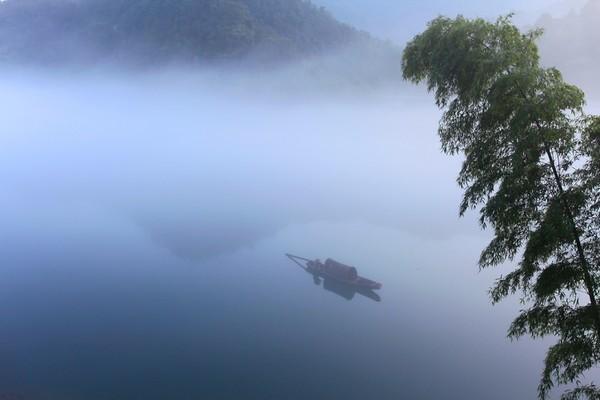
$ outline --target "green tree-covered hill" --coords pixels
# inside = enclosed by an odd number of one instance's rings
[[[6,0],[0,3],[0,59],[4,62],[24,62],[47,63],[121,61],[146,63],[189,62],[248,59],[262,61],[278,61],[325,53],[352,43],[374,41],[366,34],[337,21],[325,10],[305,0]]]

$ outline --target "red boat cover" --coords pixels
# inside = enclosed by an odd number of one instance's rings
[[[354,267],[348,266],[331,259],[327,259],[324,264],[326,272],[331,275],[343,280],[355,280],[358,276],[357,269]]]

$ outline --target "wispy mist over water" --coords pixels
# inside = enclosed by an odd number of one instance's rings
[[[441,114],[424,88],[405,85],[400,79],[400,49],[384,46],[372,49],[352,47],[288,64],[221,68],[173,65],[159,69],[92,65],[66,66],[54,69],[14,67],[0,69],[0,253],[4,261],[0,271],[0,400],[9,395],[23,400],[206,399],[525,399],[534,397],[547,341],[509,343],[505,331],[520,306],[516,297],[492,308],[487,291],[495,277],[510,270],[508,265],[480,272],[475,264],[490,235],[478,227],[476,211],[458,219],[461,191],[455,181],[462,159],[443,155],[436,132]],[[542,6],[555,17],[581,1],[558,2],[551,7],[545,2],[420,2],[415,4],[322,0],[337,16],[401,45],[439,13],[495,18],[499,13],[525,10],[516,17],[520,25],[533,24]],[[379,298],[341,291],[314,279],[284,257],[285,252],[322,260],[329,257],[358,267],[360,274],[383,283]],[[581,79],[591,113],[599,110],[597,87]],[[542,51],[561,53],[551,40]],[[568,69],[567,78],[579,76],[576,69]]]
[[[0,272],[0,301],[5,333],[0,352],[11,368],[0,367],[0,389],[33,399],[124,398],[165,399],[176,393],[183,398],[393,398],[524,398],[535,392],[543,346],[527,342],[511,346],[503,332],[518,305],[509,302],[492,311],[486,292],[495,274],[477,274],[476,259],[488,236],[479,230],[473,214],[460,221],[456,215],[461,192],[454,181],[461,160],[441,155],[436,130],[440,114],[424,91],[397,85],[347,89],[334,85],[316,90],[310,80],[290,79],[290,71],[258,75],[173,70],[141,74],[89,72],[72,75],[26,71],[7,71],[0,79],[0,108],[3,118],[0,134],[0,249],[6,261]],[[362,275],[384,282],[381,304],[359,295],[347,299],[314,281],[282,255],[290,251],[309,257],[332,257],[358,266]],[[500,373],[513,384],[496,382]]]
[[[390,226],[424,235],[451,235],[466,227],[455,224],[458,189],[453,181],[458,162],[440,155],[435,130],[439,114],[429,103],[426,96],[403,91],[314,97],[310,92],[295,98],[275,91],[251,95],[251,81],[219,86],[208,76],[190,74],[179,76],[165,75],[97,77],[77,77],[73,79],[51,79],[46,76],[14,76],[2,81],[3,105],[2,172],[5,191],[46,204],[85,203],[119,212],[141,225],[153,238],[185,256],[196,257],[223,252],[272,234],[290,224],[324,220],[358,220]]]

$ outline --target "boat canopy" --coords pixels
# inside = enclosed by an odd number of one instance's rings
[[[343,264],[331,259],[327,259],[324,264],[326,269],[327,273],[340,279],[349,280],[354,280],[358,278],[358,273],[356,268],[354,267]]]

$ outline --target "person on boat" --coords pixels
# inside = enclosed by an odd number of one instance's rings
[[[321,272],[323,267],[323,265],[319,258],[313,261],[309,261],[307,264],[308,268],[316,272]]]

